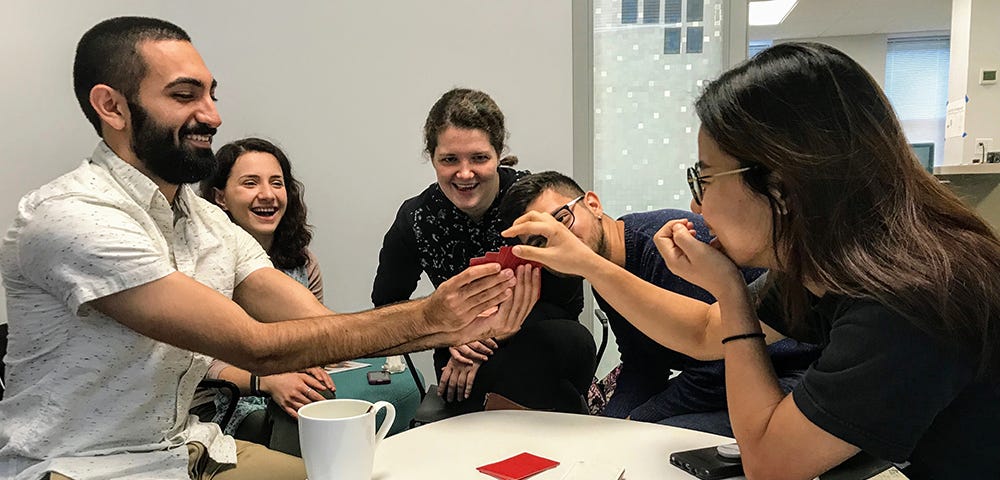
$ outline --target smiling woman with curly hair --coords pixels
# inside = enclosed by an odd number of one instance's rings
[[[310,289],[319,301],[323,302],[323,284],[318,262],[308,247],[312,237],[310,226],[306,223],[306,207],[303,201],[303,186],[293,176],[289,159],[281,149],[271,142],[260,138],[246,138],[223,145],[217,152],[218,168],[214,176],[204,181],[201,186],[201,196],[222,208],[233,221],[253,236],[269,255],[275,267]],[[216,359],[205,378],[220,378],[237,384],[245,392],[267,394],[291,416],[303,405],[325,398],[318,392],[334,388],[333,382],[323,369],[315,367],[304,371],[259,377]],[[241,398],[233,418],[228,425],[223,426],[226,433],[244,436],[237,428],[249,413],[266,408],[266,397],[255,395]],[[220,420],[228,402],[228,397],[216,396],[216,421]]]

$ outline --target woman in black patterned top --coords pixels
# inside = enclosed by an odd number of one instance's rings
[[[515,156],[500,158],[506,136],[503,114],[493,100],[483,92],[456,88],[443,95],[432,107],[424,127],[426,151],[437,175],[437,182],[403,203],[384,238],[371,301],[377,306],[410,299],[423,272],[435,286],[468,268],[469,260],[511,243],[498,234],[507,227],[498,209],[502,196],[515,181],[529,172],[509,168],[518,162]],[[508,338],[490,339],[435,351],[434,358],[440,393],[454,410],[469,411],[480,410],[486,392],[497,392],[527,407],[573,412],[583,412],[582,398],[590,384],[594,369],[594,341],[588,330],[576,320],[583,307],[581,280],[558,278],[543,272],[541,298],[529,314],[520,332]]]

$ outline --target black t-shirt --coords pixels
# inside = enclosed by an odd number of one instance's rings
[[[852,298],[828,294],[817,301],[805,322],[811,332],[792,337],[824,347],[820,357],[807,371],[802,381],[792,392],[796,405],[809,420],[827,432],[875,456],[904,466],[903,471],[910,479],[941,478],[998,479],[1000,474],[1000,394],[991,386],[975,379],[975,366],[969,355],[928,335],[901,316],[873,300]],[[784,323],[776,293],[772,291],[763,301],[758,313],[760,319],[785,335],[792,334]]]

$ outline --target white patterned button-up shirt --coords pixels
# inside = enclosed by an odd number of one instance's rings
[[[87,302],[153,281],[179,271],[231,298],[235,287],[253,271],[272,265],[258,243],[213,205],[198,197],[189,185],[180,188],[173,208],[150,179],[115,155],[103,141],[80,167],[27,195],[19,203],[17,217],[0,244],[0,267],[7,296],[9,343],[6,361],[6,391],[0,405],[0,478],[39,479],[51,470],[78,480],[97,478],[136,479],[188,479],[186,442],[203,442],[211,458],[219,463],[235,463],[235,443],[214,424],[202,423],[188,413],[195,387],[207,370],[210,358],[145,337],[88,306]]]

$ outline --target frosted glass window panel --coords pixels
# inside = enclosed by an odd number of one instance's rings
[[[686,18],[687,22],[700,22],[704,20],[704,12],[705,4],[704,0],[688,0],[687,9],[687,16]]]
[[[889,38],[887,47],[885,87],[887,96],[895,109],[910,143],[934,143],[934,165],[941,165],[943,160],[945,115],[946,111],[950,47],[950,39],[946,36]]]
[[[638,13],[638,0],[621,0],[621,24],[633,24],[637,23]]]
[[[681,23],[682,13],[682,0],[666,0],[664,7],[664,23],[670,24]]]
[[[658,24],[660,21],[660,0],[643,0],[643,24]]]
[[[687,27],[687,53],[703,53],[703,40],[704,36],[703,31],[703,27]]]
[[[665,29],[664,30],[664,43],[663,54],[679,54],[681,49],[681,27],[670,27]]]
[[[725,66],[724,36],[728,34],[727,19],[723,18],[723,0],[703,0],[697,3],[702,9],[701,22],[688,23],[690,0],[660,0],[662,24],[624,23],[625,11],[631,4],[620,0],[594,0],[594,189],[601,196],[605,210],[611,215],[619,216],[632,211],[666,208],[688,209],[691,199],[684,171],[697,160],[697,135],[699,123],[692,106],[706,80],[717,78]],[[691,53],[689,42],[700,45],[700,53]],[[703,42],[706,36],[712,38],[712,42]]]

